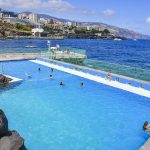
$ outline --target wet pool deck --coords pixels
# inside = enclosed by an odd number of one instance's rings
[[[13,54],[9,53],[5,53],[7,54],[0,54],[0,61],[4,61],[17,60],[25,60],[34,59],[40,56],[40,55],[41,54],[37,53],[32,54],[34,53],[11,53]]]
[[[94,81],[110,86],[120,89],[136,94],[142,96],[149,98],[150,98],[150,91],[139,87],[135,87],[131,85],[118,82],[119,81],[114,81],[106,80],[106,79],[99,76],[97,76],[87,73],[71,69],[61,66],[49,63],[50,62],[46,62],[38,60],[29,60],[32,62],[42,65],[52,68],[68,73],[78,76],[89,79],[90,80]]]
[[[150,137],[146,142],[139,150],[150,150]]]

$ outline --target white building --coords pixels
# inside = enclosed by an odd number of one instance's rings
[[[66,22],[67,27],[68,26],[72,26],[72,22]]]
[[[41,37],[41,33],[44,32],[44,29],[40,28],[33,28],[32,31],[32,35],[36,37],[36,36]]]
[[[38,23],[38,15],[36,14],[31,13],[33,14],[29,14],[29,20],[30,20],[35,23]]]
[[[3,18],[3,13],[0,13],[0,18]]]
[[[44,24],[48,24],[48,20],[44,18],[40,18],[38,21],[39,23]]]
[[[72,26],[78,26],[78,22],[72,22]]]
[[[1,10],[0,15],[1,20],[3,18],[9,18],[16,17],[14,13],[12,12],[2,12]]]
[[[89,30],[89,27],[87,26],[82,26],[84,25],[80,26],[77,26],[77,30]]]
[[[18,14],[18,18],[21,19],[29,19],[29,15],[25,13],[20,13],[22,14]]]

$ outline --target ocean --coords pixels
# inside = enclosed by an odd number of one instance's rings
[[[107,40],[100,40],[80,39],[67,39],[63,40],[52,40],[50,45],[54,46],[58,44],[62,47],[70,47],[82,49],[86,50],[86,52],[88,60],[85,61],[85,65],[96,69],[100,69],[106,71],[110,70],[114,73],[115,73],[143,80],[150,81],[150,40],[125,40],[121,41]],[[0,53],[34,53],[47,51],[47,40],[31,39],[23,39],[19,40],[1,40],[0,43]],[[35,48],[26,48],[24,47],[28,45],[32,45],[37,47]]]

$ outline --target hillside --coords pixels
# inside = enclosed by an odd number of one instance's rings
[[[144,35],[140,33],[130,30],[114,26],[102,23],[96,22],[77,22],[81,25],[97,25],[103,28],[105,28],[109,30],[112,30],[115,34],[116,36],[125,37],[131,39],[149,39],[150,37],[150,36]],[[76,22],[71,20],[60,18],[55,17],[48,15],[42,14],[38,14],[39,17],[41,17],[49,19],[53,19],[57,21],[64,22]]]
[[[31,35],[31,34],[30,30],[31,31],[30,27],[26,26],[27,25],[16,24],[16,25],[1,21],[0,22],[0,39],[3,38],[5,38],[9,36],[24,36],[28,35],[27,36]]]
[[[83,25],[89,26],[91,25],[95,25],[101,27],[103,29],[107,29],[113,33],[114,33],[115,36],[128,38],[129,39],[150,39],[150,36],[144,35],[134,31],[118,27],[102,23],[98,22],[77,22],[78,24]],[[41,17],[47,19],[53,19],[53,20],[65,23],[66,22],[76,22],[71,20],[60,18],[54,17],[49,15],[43,14],[38,14],[39,19]],[[15,18],[11,18],[11,21],[15,23],[16,22],[17,22],[21,24],[28,25],[32,25],[34,24],[26,19],[22,20],[21,20],[17,18],[13,17]],[[24,12],[22,13],[26,13],[28,14],[33,12]],[[17,17],[17,13],[15,12],[11,12],[14,13]],[[4,11],[6,12],[8,11],[3,10],[4,13]],[[2,10],[3,9],[0,9],[1,12]]]

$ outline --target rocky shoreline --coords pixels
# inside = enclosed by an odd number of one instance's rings
[[[15,39],[19,40],[20,39],[34,39],[47,40],[45,39],[50,40],[57,40],[72,39],[91,39],[106,40],[113,40],[117,38],[123,40],[127,40],[127,38],[119,37],[115,36],[117,37],[111,36],[107,36],[99,37],[95,35],[83,35],[71,34],[73,35],[69,35],[63,36],[65,35],[55,36],[48,36],[42,37],[26,36],[3,36],[5,37],[1,36],[0,35],[0,40]]]
[[[9,130],[8,125],[8,121],[6,116],[4,112],[0,109],[0,150],[27,150],[24,144],[24,140],[19,134],[17,131],[13,131]]]

